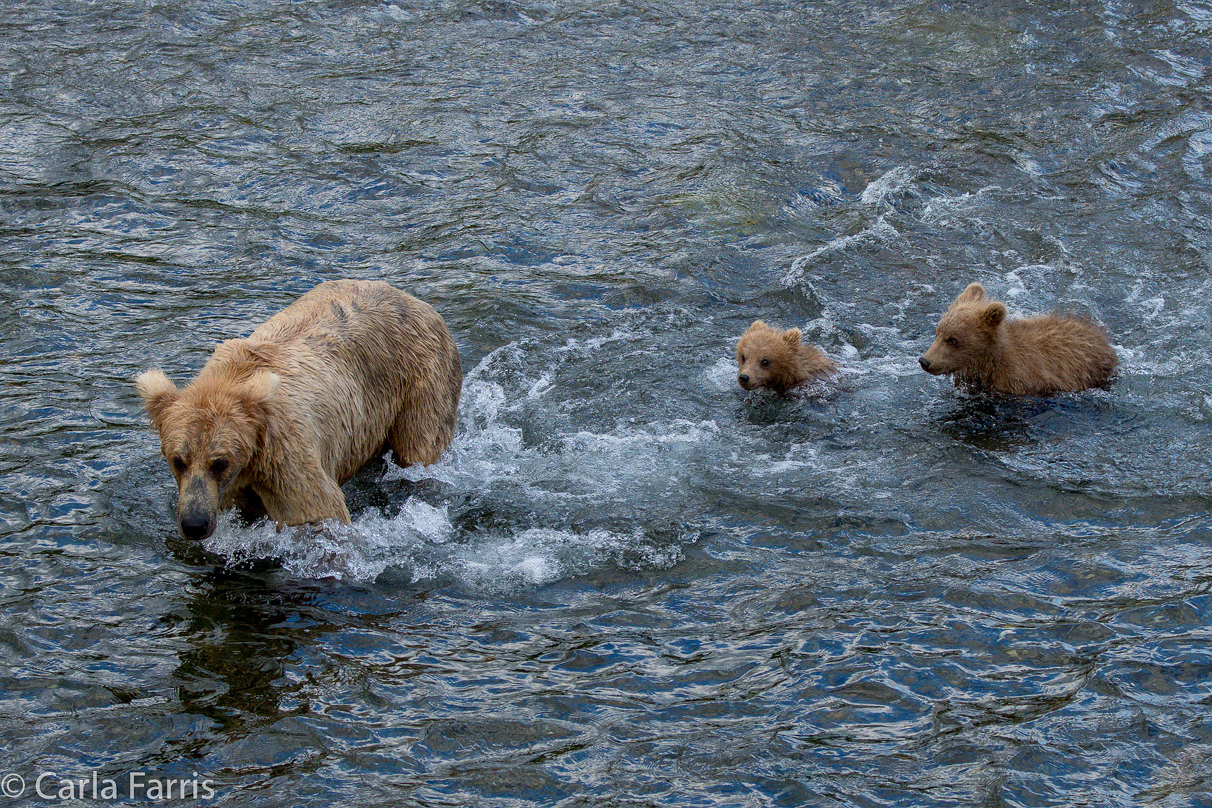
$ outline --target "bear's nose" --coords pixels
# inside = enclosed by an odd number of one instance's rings
[[[931,364],[924,356],[919,358],[919,363],[923,370],[929,371]]]
[[[739,384],[742,386],[746,386],[749,381],[749,376],[745,374],[740,374],[737,379]]]
[[[179,525],[182,535],[186,538],[198,540],[206,538],[210,533],[210,520],[205,516],[197,515],[182,517],[179,521]]]

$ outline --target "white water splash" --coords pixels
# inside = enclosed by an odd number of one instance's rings
[[[805,255],[795,259],[787,273],[781,279],[784,286],[793,286],[801,282],[808,271],[824,257],[854,247],[858,247],[873,243],[884,243],[894,240],[899,234],[895,227],[888,223],[885,216],[881,215],[871,226],[857,233],[838,237]]]
[[[740,388],[736,383],[737,373],[737,363],[732,358],[722,358],[704,371],[704,381],[712,388],[718,390],[730,390],[734,387]]]
[[[446,579],[476,591],[502,591],[541,586],[607,565],[634,570],[668,568],[682,558],[680,541],[667,544],[655,542],[639,527],[626,534],[597,528],[584,532],[566,529],[532,528],[513,533],[495,533],[471,537],[457,537],[446,508],[436,508],[414,497],[407,500],[399,514],[389,518],[376,513],[363,513],[347,526],[331,522],[278,530],[266,520],[250,527],[239,526],[230,514],[224,514],[217,532],[203,544],[206,550],[237,564],[273,558],[292,577],[311,579],[329,578],[359,582],[373,581],[389,569],[413,583]]]
[[[716,422],[679,419],[639,423],[627,418],[586,428],[585,417],[562,418],[562,412],[575,404],[562,399],[558,367],[570,355],[583,357],[615,348],[627,336],[616,333],[606,338],[570,341],[560,350],[542,352],[547,364],[534,361],[541,346],[506,345],[486,357],[466,377],[456,440],[438,464],[386,468],[382,481],[420,483],[443,492],[409,496],[394,516],[372,509],[353,514],[352,525],[330,523],[279,529],[266,521],[246,528],[228,513],[204,548],[235,563],[274,558],[293,577],[371,581],[386,573],[414,582],[447,580],[480,592],[541,586],[607,566],[633,570],[670,567],[682,557],[682,547],[698,538],[696,531],[665,521],[655,527],[642,515],[656,513],[685,496],[686,482],[668,472],[718,438],[720,429]],[[507,512],[516,526],[460,524],[458,510],[470,497],[490,510]],[[549,432],[536,437],[525,435],[524,425],[533,424],[536,409],[549,417]],[[594,519],[610,523],[609,527],[592,525]],[[729,384],[734,372],[725,362]]]

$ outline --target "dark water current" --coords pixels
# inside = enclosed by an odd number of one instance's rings
[[[329,806],[1212,806],[1212,358],[1212,5],[1196,2],[816,3],[212,2],[16,2],[0,18],[0,775],[3,804]],[[220,339],[241,335],[319,281],[338,277],[385,278],[436,304],[458,339],[466,374],[458,439],[438,466],[403,470],[376,461],[346,486],[355,524],[324,533],[227,524],[202,547],[175,535],[174,488],[129,380],[149,364],[188,380]],[[1111,389],[1035,401],[969,398],[916,368],[940,311],[973,279],[1021,313],[1073,308],[1107,324],[1123,367]],[[730,352],[755,317],[797,327],[847,367],[841,391],[816,401],[740,394]]]

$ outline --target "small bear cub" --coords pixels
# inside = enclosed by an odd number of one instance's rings
[[[738,341],[736,348],[736,357],[738,364],[737,382],[745,391],[765,387],[783,395],[792,388],[837,373],[837,365],[816,348],[801,341],[802,331],[796,327],[785,331],[774,328],[759,320],[754,322]]]
[[[922,369],[934,375],[952,374],[955,384],[1004,394],[1046,396],[1054,393],[1073,392],[1106,385],[1117,365],[1117,357],[1103,329],[1098,325],[1076,315],[1056,313],[1007,320],[1007,308],[1002,302],[988,299],[980,283],[972,283],[957,298],[938,323],[933,344],[918,361]]]

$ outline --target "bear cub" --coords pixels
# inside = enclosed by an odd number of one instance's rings
[[[736,358],[738,365],[737,383],[746,391],[764,387],[783,395],[795,387],[835,374],[838,369],[837,365],[816,348],[801,341],[801,329],[792,328],[785,331],[774,328],[759,320],[754,322],[738,341],[736,348]]]
[[[1007,307],[1001,302],[987,298],[982,284],[972,283],[957,298],[938,323],[934,342],[918,362],[923,370],[934,375],[952,374],[955,384],[1004,394],[1042,396],[1106,386],[1117,365],[1117,357],[1103,328],[1079,316],[1057,313],[1021,318],[1007,318]]]

